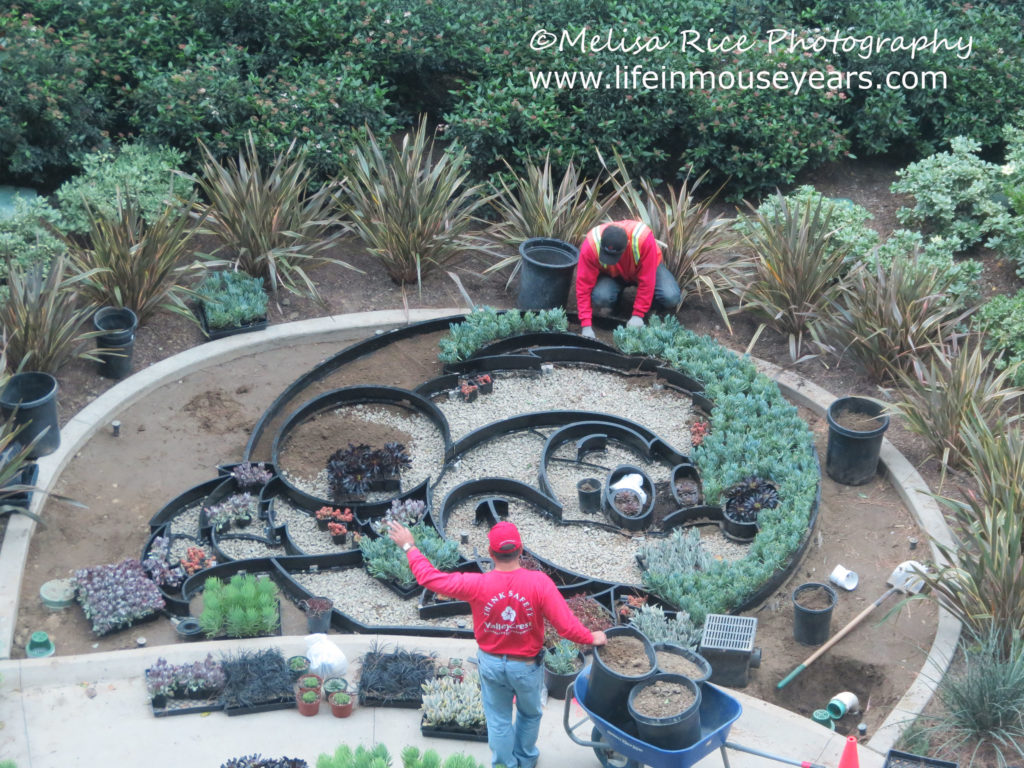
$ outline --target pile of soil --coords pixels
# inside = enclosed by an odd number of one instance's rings
[[[599,656],[602,663],[612,671],[627,677],[640,677],[651,671],[652,667],[643,642],[636,637],[625,635],[617,635],[608,638],[606,645],[597,647],[596,652]]]

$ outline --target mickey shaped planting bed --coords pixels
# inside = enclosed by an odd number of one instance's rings
[[[591,594],[611,611],[627,595],[644,597],[670,610],[686,610],[697,623],[708,613],[736,612],[761,601],[788,577],[806,547],[818,509],[820,472],[810,431],[771,381],[755,371],[751,363],[671,322],[654,320],[643,329],[615,331],[616,348],[563,333],[534,333],[501,339],[438,368],[438,376],[411,390],[367,384],[324,390],[323,382],[352,362],[391,344],[415,339],[466,319],[459,317],[404,328],[352,345],[299,378],[274,402],[255,427],[246,452],[250,462],[263,462],[268,474],[257,487],[245,488],[227,466],[213,479],[181,494],[152,518],[143,557],[162,558],[171,571],[185,558],[190,572],[162,586],[170,612],[187,615],[208,576],[226,577],[241,571],[269,575],[294,602],[320,595],[333,599],[332,625],[345,631],[469,636],[468,606],[385,577],[367,561],[382,556],[379,521],[396,503],[420,518],[425,545],[448,559],[447,568],[477,571],[491,567],[486,557],[487,528],[501,518],[518,524],[533,565],[549,572],[567,595]],[[776,506],[756,509],[747,537],[722,533],[723,509],[728,491],[754,479],[770,489]],[[255,520],[213,525],[213,513],[241,493],[252,493]],[[589,479],[603,485],[602,504],[594,511],[581,508],[576,487]],[[318,526],[319,514],[346,528],[340,538]],[[700,531],[699,550],[683,532]],[[423,356],[437,356],[432,345],[422,345]]]

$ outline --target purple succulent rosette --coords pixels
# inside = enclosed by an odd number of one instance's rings
[[[129,626],[165,608],[165,602],[157,585],[147,574],[139,560],[129,558],[119,563],[92,567],[75,571],[73,580],[77,597],[87,617],[92,623],[92,630],[97,635],[104,635],[121,628]]]

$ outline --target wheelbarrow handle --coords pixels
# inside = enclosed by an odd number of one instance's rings
[[[827,768],[825,766],[807,761],[800,761],[784,757],[749,747],[743,746],[730,741],[725,741],[721,747],[762,757],[779,762],[804,768]]]
[[[598,749],[607,749],[611,747],[607,742],[586,740],[577,737],[574,730],[590,720],[590,716],[586,716],[574,725],[570,726],[569,719],[572,702],[576,699],[571,695],[567,694],[564,701],[563,716],[563,726],[565,731],[571,740],[578,745]]]

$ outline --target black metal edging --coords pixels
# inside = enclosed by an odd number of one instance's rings
[[[533,354],[510,354],[485,357],[473,357],[467,360],[444,364],[443,370],[445,374],[462,374],[502,370],[506,371],[521,370],[540,372],[542,361],[539,357]]]
[[[291,430],[318,413],[340,405],[374,403],[399,406],[416,411],[433,422],[441,433],[445,457],[449,456],[452,446],[449,426],[445,417],[438,407],[428,399],[410,390],[384,386],[353,386],[331,390],[308,401],[291,413],[281,426],[272,444],[272,461],[275,466],[280,466],[279,453]],[[280,478],[291,499],[302,500],[304,506],[338,506],[330,499],[317,497],[303,491],[281,474]],[[390,506],[391,500],[408,497],[411,492],[397,494],[379,502],[361,503],[347,503],[343,505],[354,509],[366,509],[368,516],[378,516]]]
[[[263,436],[268,424],[286,409],[288,405],[299,397],[300,393],[311,385],[332,374],[345,365],[382,349],[395,342],[448,329],[452,324],[466,320],[464,315],[455,315],[417,323],[391,330],[354,343],[319,364],[291,383],[270,405],[257,422],[247,443],[243,456],[248,459]]]
[[[614,347],[596,339],[591,339],[567,332],[555,331],[534,332],[507,337],[490,343],[478,349],[471,357],[488,357],[534,347],[578,347],[612,352],[616,352]]]
[[[163,585],[157,586],[165,602],[164,611],[172,615],[189,616],[189,601],[183,598],[181,592],[181,585],[173,590]],[[172,535],[170,531],[170,523],[169,521],[153,528],[151,526],[151,532],[143,548],[140,561],[145,561],[149,554],[154,541],[157,537],[164,536],[170,539]],[[199,544],[198,538],[191,536],[187,537],[194,540]]]
[[[435,527],[441,536],[445,538],[445,530],[451,509],[465,501],[476,496],[500,497],[511,496],[522,499],[529,503],[542,508],[550,516],[560,518],[561,508],[558,502],[531,485],[509,478],[492,477],[469,480],[456,486],[448,493],[434,521]],[[499,520],[491,519],[490,524],[495,524]]]

